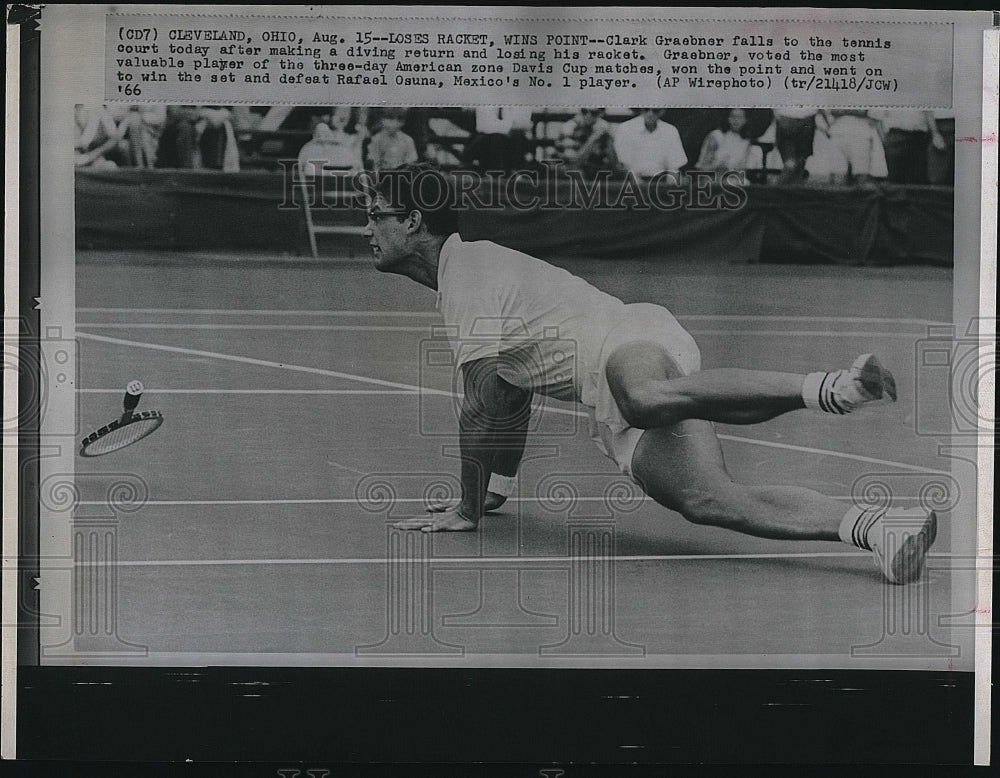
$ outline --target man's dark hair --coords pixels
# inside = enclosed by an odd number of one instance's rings
[[[378,192],[392,207],[409,213],[414,210],[419,211],[428,230],[433,235],[446,236],[458,231],[458,215],[455,199],[455,191],[450,178],[437,168],[426,163],[404,165],[380,174],[376,187]]]

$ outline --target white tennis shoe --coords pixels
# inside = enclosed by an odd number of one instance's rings
[[[849,370],[842,370],[834,373],[826,404],[836,412],[845,413],[853,412],[866,403],[882,400],[887,396],[894,402],[897,398],[896,385],[892,373],[884,367],[873,354],[863,354],[857,358]]]
[[[866,540],[872,551],[877,565],[889,582],[896,584],[907,584],[918,580],[922,575],[928,551],[935,541],[937,533],[937,518],[934,511],[926,511],[921,508],[909,509],[891,509],[873,524],[867,534]]]

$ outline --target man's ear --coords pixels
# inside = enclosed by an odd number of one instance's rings
[[[408,215],[406,221],[408,233],[413,234],[419,232],[423,222],[422,213],[414,208]]]

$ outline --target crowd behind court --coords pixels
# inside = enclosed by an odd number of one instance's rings
[[[587,177],[628,173],[643,178],[695,170],[744,173],[749,183],[785,185],[866,185],[876,182],[947,185],[954,184],[954,116],[951,112],[898,109],[875,110],[790,108],[766,109],[684,109],[634,108],[629,111],[587,107],[572,112],[514,107],[449,108],[130,105],[79,105],[75,115],[75,165],[100,169],[127,168],[201,169],[231,172],[274,166],[278,157],[297,160],[302,175],[387,170],[423,160],[445,168],[507,173],[557,161]]]

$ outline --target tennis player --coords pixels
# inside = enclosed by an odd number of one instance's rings
[[[427,165],[404,166],[379,180],[365,229],[378,271],[403,275],[437,292],[437,306],[443,316],[465,389],[459,424],[462,493],[459,505],[397,523],[396,527],[429,531],[475,531],[484,512],[490,477],[501,461],[506,475],[515,473],[530,415],[532,393],[574,401],[588,409],[594,443],[654,500],[696,524],[715,526],[765,538],[796,540],[839,540],[871,552],[888,581],[907,584],[921,577],[926,555],[936,536],[936,516],[921,509],[849,508],[817,492],[801,487],[746,485],[732,481],[712,423],[753,424],[802,409],[846,415],[871,402],[897,399],[894,379],[873,355],[861,355],[850,369],[798,374],[723,368],[701,370],[698,345],[666,308],[650,304],[626,304],[566,271],[528,255],[488,241],[466,242],[459,235],[456,203],[450,179]]]

